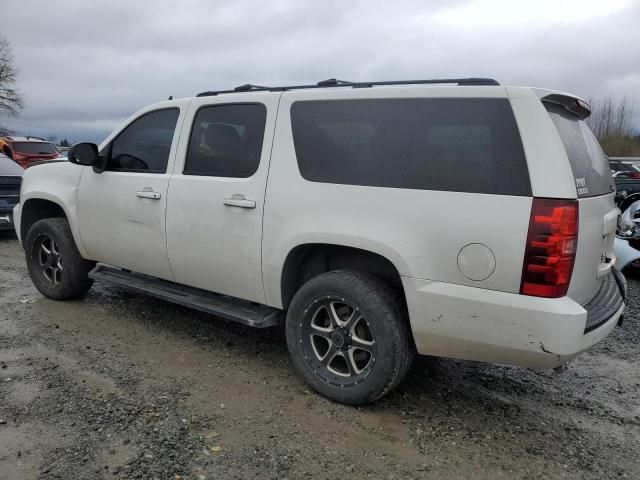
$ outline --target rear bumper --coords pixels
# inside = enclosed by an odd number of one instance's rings
[[[402,277],[408,305],[412,330],[417,349],[420,354],[515,365],[533,368],[552,368],[562,364],[603,339],[613,330],[624,310],[624,304],[613,310],[594,328],[586,332],[588,311],[569,297],[547,299],[426,280]]]
[[[626,296],[627,284],[625,277],[614,268],[613,268],[610,274],[606,276],[602,279],[601,286],[596,294],[584,307],[587,312],[587,318],[585,326],[585,334],[596,329],[608,321],[611,316],[621,307],[624,306]]]

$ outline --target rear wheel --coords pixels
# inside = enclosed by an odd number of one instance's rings
[[[375,401],[393,389],[404,377],[411,364],[414,352],[405,311],[397,294],[381,280],[367,273],[344,271],[334,271],[317,276],[301,287],[292,300],[287,316],[287,341],[295,368],[304,380],[315,390],[327,397],[339,402],[356,405]]]
[[[68,222],[63,218],[49,218],[40,220],[33,225],[28,232],[25,241],[25,250],[27,267],[33,283],[40,292],[47,297],[58,300],[63,300],[81,297],[91,286],[93,282],[88,276],[89,271],[95,266],[95,262],[84,260],[80,255],[75,244]]]

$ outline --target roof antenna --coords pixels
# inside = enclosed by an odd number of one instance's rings
[[[171,96],[173,95],[169,96],[168,100],[173,100],[173,96]]]

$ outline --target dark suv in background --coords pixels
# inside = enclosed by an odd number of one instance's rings
[[[23,169],[8,157],[0,153],[0,231],[9,230],[13,230],[14,226],[13,221],[13,209],[19,202],[21,184]]]
[[[49,160],[57,158],[61,156],[61,152],[51,143],[41,138],[28,136],[27,137],[5,136],[7,137],[0,137],[0,152],[13,160],[22,167],[25,168],[36,162]]]

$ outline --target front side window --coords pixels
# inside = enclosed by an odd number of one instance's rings
[[[245,178],[254,174],[258,170],[262,148],[266,117],[266,107],[261,104],[231,104],[201,107],[196,114],[193,125],[183,174],[192,175]]]
[[[291,108],[292,131],[299,169],[303,178],[315,182],[382,187],[527,196],[532,195],[525,155],[509,100],[488,98],[409,98],[402,99],[315,100],[294,102]]]
[[[179,113],[179,109],[173,108],[147,113],[132,122],[111,143],[110,153],[107,162],[106,170],[142,172],[149,173],[165,173]]]

